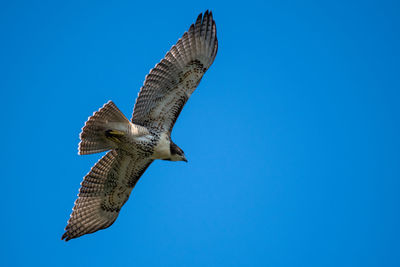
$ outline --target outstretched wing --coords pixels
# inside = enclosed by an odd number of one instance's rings
[[[94,165],[89,173],[84,178],[81,184],[81,187],[71,215],[62,237],[65,241],[109,227],[117,219],[120,209],[128,199],[131,192],[136,183],[153,160],[143,155],[132,155],[120,150],[112,150],[105,155]]]
[[[144,84],[140,91],[133,111],[132,122],[147,127],[171,132],[176,120],[185,104],[200,82],[201,78],[214,61],[218,47],[218,43],[216,33],[216,26],[212,16],[212,12],[205,11],[204,17],[201,13],[196,21],[176,44],[170,50],[161,61],[150,72],[146,77]]]

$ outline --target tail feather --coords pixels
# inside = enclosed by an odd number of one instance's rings
[[[78,154],[82,155],[103,152],[115,148],[116,144],[108,136],[110,129],[112,129],[112,124],[119,123],[130,123],[128,119],[124,115],[116,106],[112,101],[109,101],[100,109],[93,114],[88,120],[85,124],[80,135],[81,142],[80,140],[78,151]]]

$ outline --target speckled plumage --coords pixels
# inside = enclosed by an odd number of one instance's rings
[[[170,135],[177,118],[189,98],[200,82],[204,74],[214,61],[218,47],[215,23],[210,12],[206,11],[204,15],[200,14],[197,19],[165,56],[148,74],[137,98],[131,121],[126,118],[113,102],[109,101],[98,111],[91,116],[82,129],[79,154],[91,154],[110,150],[92,168],[82,181],[80,190],[62,239],[68,240],[109,227],[117,218],[120,210],[127,200],[134,186],[144,172],[155,159],[176,160],[186,160],[182,150],[172,142]]]

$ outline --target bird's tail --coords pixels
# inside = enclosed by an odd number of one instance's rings
[[[123,129],[129,127],[130,123],[128,119],[124,115],[116,106],[112,101],[109,101],[100,109],[91,116],[85,124],[80,135],[80,141],[78,150],[78,154],[82,155],[103,152],[117,147],[118,137],[123,136],[124,132],[117,129]]]

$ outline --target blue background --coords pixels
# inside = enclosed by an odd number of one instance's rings
[[[0,8],[1,138],[3,147],[1,155],[1,266],[343,266],[400,266],[400,198],[399,117],[400,61],[399,6],[398,1],[291,1],[278,0],[265,2],[167,1],[92,1],[1,1]],[[87,118],[107,101],[112,100],[130,118],[135,99],[145,76],[195,20],[198,14],[207,9],[213,10],[218,30],[219,50],[216,60],[183,111],[173,131],[173,139],[186,153],[189,164],[156,161],[141,178],[115,224],[107,229],[66,243],[60,240],[83,177],[101,155],[77,156],[80,130]]]

